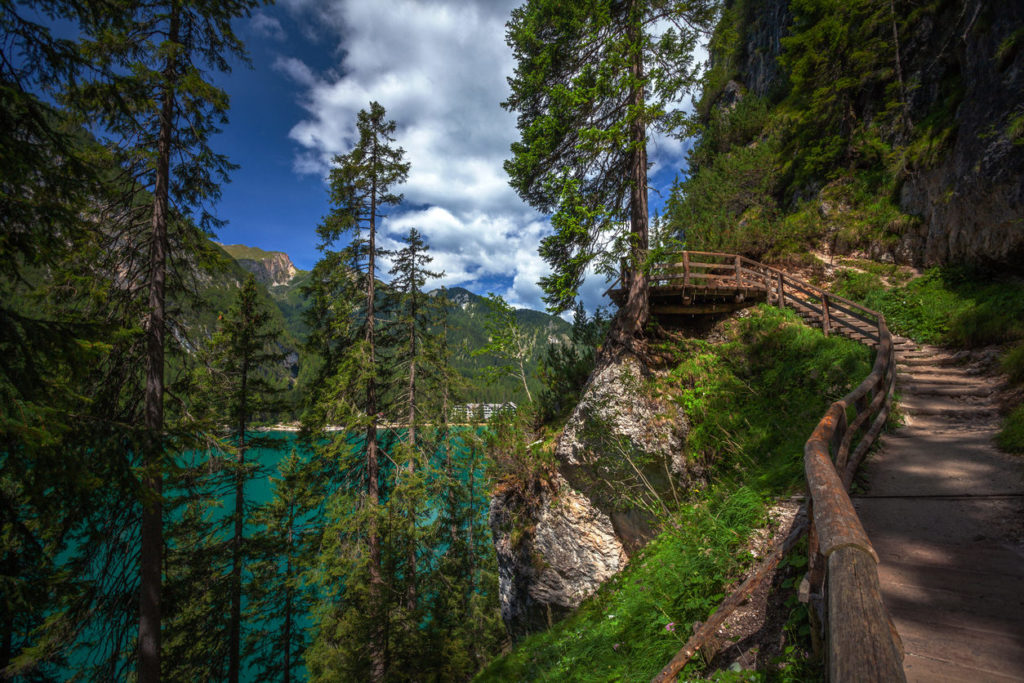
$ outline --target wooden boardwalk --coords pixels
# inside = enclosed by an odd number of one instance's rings
[[[1024,548],[1021,544],[1024,522],[1024,460],[998,451],[991,442],[999,426],[990,381],[956,364],[942,348],[918,347],[907,339],[897,342],[898,388],[906,424],[883,438],[879,454],[865,465],[868,492],[855,498],[855,506],[880,558],[879,573],[883,598],[904,644],[904,670],[909,681],[1024,681]]]
[[[806,444],[805,465],[809,491],[809,570],[799,592],[821,625],[829,679],[840,681],[1023,681],[1024,672],[1024,460],[998,452],[992,444],[996,415],[986,382],[956,366],[948,354],[891,336],[881,315],[772,268],[735,255],[681,251],[674,262],[651,273],[651,311],[656,317],[724,313],[761,300],[792,308],[808,323],[822,328],[826,335],[838,333],[877,349],[873,372],[852,392],[832,405]],[[654,681],[671,681],[704,642],[715,623],[720,623],[754,585],[765,579],[783,552],[781,548],[755,568],[743,584],[696,633]],[[852,501],[846,492],[860,463],[886,424],[889,402],[898,383],[908,424],[882,439],[881,453],[865,466],[870,491]],[[608,295],[620,303],[625,291],[612,288]]]

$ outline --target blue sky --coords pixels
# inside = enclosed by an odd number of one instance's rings
[[[238,165],[215,212],[229,223],[219,231],[217,240],[287,252],[299,268],[310,269],[318,256],[315,227],[328,209],[325,178],[332,154],[348,152],[354,140],[356,112],[379,100],[397,124],[396,143],[404,148],[412,169],[403,190],[407,200],[383,223],[383,242],[390,247],[411,227],[417,227],[429,241],[437,268],[447,272],[442,284],[463,286],[481,293],[495,291],[516,305],[542,309],[538,280],[548,269],[535,251],[541,238],[550,232],[548,221],[522,202],[508,184],[501,165],[516,134],[514,117],[500,108],[514,64],[504,40],[504,25],[519,0],[473,2],[466,0],[285,0],[237,23],[236,29],[249,48],[253,69],[241,65],[216,80],[231,96],[230,124],[212,142]],[[673,139],[652,142],[653,186],[666,189],[684,162],[684,145]],[[587,305],[593,308],[606,285],[597,277],[589,279],[582,292]],[[663,201],[652,193],[650,202],[655,209]]]

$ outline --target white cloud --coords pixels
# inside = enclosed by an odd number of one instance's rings
[[[286,40],[287,36],[280,22],[277,18],[269,16],[261,12],[256,12],[252,17],[250,21],[251,28],[258,34],[276,41],[282,41]]]
[[[326,175],[332,156],[349,150],[354,142],[356,113],[378,100],[397,124],[396,143],[404,148],[411,167],[407,183],[400,188],[407,202],[385,222],[385,239],[393,248],[402,234],[415,225],[427,237],[438,269],[446,270],[445,284],[487,288],[500,279],[506,289],[500,292],[517,305],[543,307],[537,281],[548,269],[536,252],[540,238],[551,230],[548,223],[523,203],[509,185],[502,165],[517,134],[514,116],[499,107],[508,94],[507,79],[515,65],[505,41],[505,22],[522,0],[475,2],[468,0],[332,0],[282,0],[317,41],[336,46],[334,70],[319,74],[296,57],[280,58],[274,66],[302,88],[301,103],[308,115],[289,132],[301,149],[294,162],[296,173]],[[684,149],[677,140],[658,138],[651,147],[654,170],[679,164]],[[598,284],[584,287],[590,306],[605,287],[602,278],[593,278]]]

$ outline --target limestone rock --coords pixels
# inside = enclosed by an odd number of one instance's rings
[[[628,558],[608,518],[558,474],[540,491],[539,499],[531,503],[511,489],[498,492],[491,501],[489,521],[497,553],[502,617],[510,634],[517,639],[527,634],[547,627],[573,610],[605,581],[623,568]]]
[[[288,255],[282,252],[269,252],[265,258],[256,259],[242,258],[236,259],[239,265],[248,271],[253,273],[258,281],[268,287],[287,284],[298,272]]]

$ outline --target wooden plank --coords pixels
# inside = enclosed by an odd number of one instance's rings
[[[651,309],[652,313],[666,315],[691,315],[725,313],[732,312],[748,305],[746,302],[733,302],[731,303],[707,304],[652,304]]]
[[[829,625],[829,681],[906,681],[902,664],[902,647],[892,626],[882,601],[875,559],[863,549],[847,546],[834,551],[828,561]]]
[[[699,649],[704,647],[730,615],[768,578],[781,560],[793,547],[808,529],[807,518],[800,515],[807,513],[804,508],[797,512],[797,523],[780,546],[754,568],[743,582],[716,610],[697,630],[684,646],[662,670],[652,679],[652,683],[662,683],[676,680],[679,673]]]

